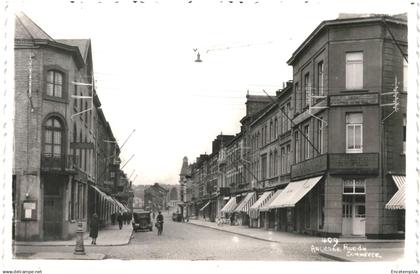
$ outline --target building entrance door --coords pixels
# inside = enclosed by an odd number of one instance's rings
[[[62,235],[63,203],[62,195],[61,182],[60,178],[54,176],[45,178],[44,183],[44,190],[43,219],[43,224],[44,240],[55,240],[60,239]]]
[[[353,235],[362,236],[366,235],[365,234],[365,225],[366,221],[365,210],[365,203],[354,203],[353,206],[353,224],[352,222],[353,230]]]
[[[342,234],[349,236],[351,235],[356,236],[364,236],[365,234],[366,213],[365,208],[365,195],[343,195],[342,210]]]

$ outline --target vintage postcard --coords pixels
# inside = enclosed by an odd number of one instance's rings
[[[420,13],[418,1],[347,1],[203,0],[149,0],[41,1],[21,0],[3,3],[1,12],[2,38],[0,116],[2,273],[71,273],[78,271],[109,272],[113,271],[230,272],[282,271],[295,272],[339,271],[345,273],[363,270],[379,273],[419,273],[418,135],[418,50]]]

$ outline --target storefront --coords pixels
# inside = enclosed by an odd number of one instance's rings
[[[265,205],[274,194],[276,192],[272,191],[267,191],[263,193],[262,193],[257,201],[251,206],[249,211],[250,223],[250,227],[261,227],[260,224],[261,223],[260,216],[260,208]]]
[[[274,226],[274,210],[270,209],[270,206],[273,201],[277,199],[277,197],[281,194],[283,190],[281,189],[274,192],[264,205],[261,206],[259,210],[260,214],[259,221],[260,219],[259,226],[261,228],[267,229],[275,227]]]
[[[249,210],[251,206],[255,203],[257,199],[256,194],[255,192],[251,192],[246,194],[245,198],[241,201],[234,211],[236,213],[238,218],[237,218],[239,225],[248,225],[249,223]]]
[[[228,219],[230,219],[232,215],[233,214],[236,207],[238,206],[236,197],[231,197],[229,201],[226,204],[221,210],[221,214],[223,218]]]

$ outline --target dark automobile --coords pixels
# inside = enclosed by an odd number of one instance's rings
[[[172,220],[177,222],[181,222],[182,220],[182,214],[180,213],[173,213],[172,216]]]
[[[132,224],[134,232],[147,230],[148,231],[152,231],[152,227],[151,214],[149,211],[137,211],[133,212],[133,217]]]

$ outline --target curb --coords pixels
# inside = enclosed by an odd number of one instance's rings
[[[211,229],[225,232],[239,235],[251,238],[269,242],[284,243],[286,243],[285,242],[277,240],[272,240],[268,239],[250,235],[239,232],[230,231],[215,227],[206,226],[206,225],[199,224],[188,222],[183,222],[185,223]],[[340,241],[340,244],[359,244],[388,243],[397,243],[404,242],[401,240],[386,240],[382,241]],[[343,259],[345,261],[349,261],[351,260],[347,260]]]
[[[319,252],[318,254],[323,257],[336,261],[343,262],[353,262],[353,261],[346,259],[336,256],[326,253],[322,252]]]
[[[207,228],[219,231],[223,231],[224,232],[238,235],[264,241],[268,242],[283,243],[285,243],[280,241],[275,240],[271,240],[254,236],[247,234],[246,234],[239,232],[229,231],[218,228],[212,227],[207,226],[193,223],[187,222],[185,223],[193,225]]]
[[[12,244],[15,246],[36,246],[45,247],[60,246],[69,247],[77,245],[75,243],[69,244],[51,244],[37,243],[35,244],[26,242],[16,243],[16,242]],[[99,247],[108,246],[122,246],[129,245],[131,240],[133,236],[133,230],[131,230],[131,233],[128,240],[127,241],[123,243],[111,244],[104,244],[94,245]],[[93,245],[88,245],[88,247],[91,247]],[[83,245],[86,247],[87,247],[87,245]],[[85,238],[84,241],[86,240]]]

